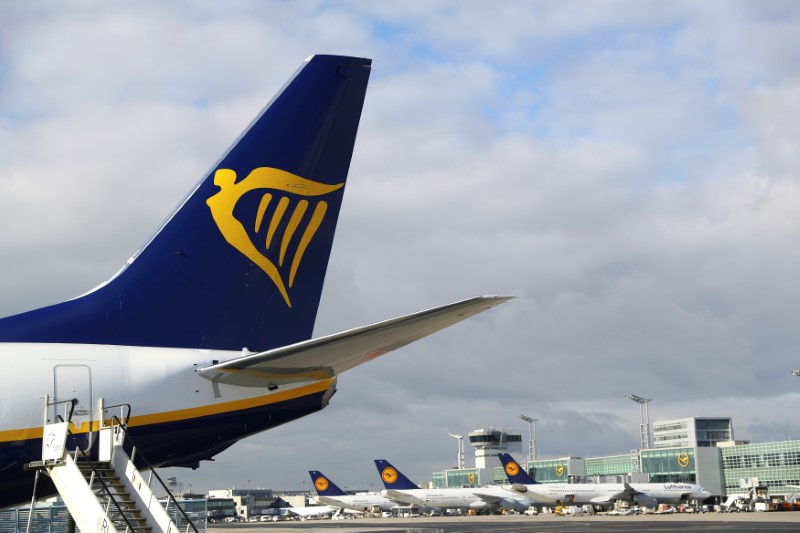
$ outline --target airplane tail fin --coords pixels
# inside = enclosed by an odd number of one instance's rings
[[[162,225],[116,276],[82,297],[0,320],[0,341],[104,344],[263,351],[311,338],[371,67],[371,59],[319,55],[310,57]]]
[[[510,454],[502,453],[498,453],[498,457],[502,463],[504,471],[510,483],[514,484],[515,483],[527,485],[533,484],[537,484],[539,483],[525,471],[518,462],[515,461]]]
[[[319,496],[341,496],[347,494],[341,489],[327,477],[318,471],[309,471],[310,476],[315,489]]]
[[[382,459],[375,459],[374,461],[382,481],[387,490],[395,489],[396,490],[401,490],[415,489],[420,488],[410,480],[386,460]]]

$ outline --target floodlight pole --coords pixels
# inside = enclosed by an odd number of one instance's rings
[[[458,469],[465,469],[464,444],[464,436],[450,433],[448,435],[457,439],[458,439],[458,450],[457,463]]]
[[[650,449],[650,442],[649,433],[650,435],[649,419],[648,404],[653,400],[640,397],[640,396],[631,394],[626,395],[626,399],[639,403],[641,416],[640,432],[641,436],[641,449]]]
[[[529,442],[528,457],[528,461],[536,461],[536,443],[535,422],[539,420],[538,418],[535,418],[524,415],[518,415],[517,418],[527,422],[529,426]]]

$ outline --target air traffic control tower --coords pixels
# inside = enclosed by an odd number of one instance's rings
[[[475,468],[483,470],[502,466],[497,456],[501,452],[509,454],[520,460],[524,459],[522,443],[522,431],[518,429],[503,429],[490,427],[471,431],[468,435],[470,444],[475,448]]]

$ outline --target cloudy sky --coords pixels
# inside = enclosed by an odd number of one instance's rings
[[[789,373],[800,366],[800,67],[800,5],[791,1],[400,2],[248,1],[87,1],[0,3],[0,248],[0,315],[20,312],[80,294],[115,273],[301,63],[312,52],[368,56],[375,61],[315,334],[325,334],[481,294],[514,295],[511,302],[339,377],[339,391],[327,410],[241,442],[197,471],[168,470],[195,490],[225,487],[306,488],[308,469],[319,469],[347,488],[379,486],[372,458],[388,458],[418,482],[456,462],[457,442],[447,435],[489,426],[528,429],[515,415],[536,416],[539,457],[625,453],[639,445],[639,407],[624,398],[630,392],[651,398],[651,420],[696,416],[732,416],[737,438],[763,441],[800,438],[800,380]]]

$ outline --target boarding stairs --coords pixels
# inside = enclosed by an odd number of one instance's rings
[[[148,471],[146,476],[136,467],[137,449],[126,432],[131,409],[126,405],[104,408],[101,401],[99,413],[103,413],[96,436],[92,431],[75,436],[70,429],[71,407],[65,407],[65,416],[52,416],[53,408],[66,403],[74,406],[74,402],[52,402],[45,396],[45,420],[42,448],[42,461],[29,464],[29,468],[36,469],[36,482],[42,472],[52,480],[79,530],[84,533],[198,533],[196,528],[150,464],[139,453],[138,460]],[[170,509],[175,509],[181,514],[187,526],[182,532],[168,514]],[[151,483],[160,484],[162,492],[167,494],[166,507],[159,501],[151,488]],[[120,408],[120,416],[113,415],[106,419],[105,412]],[[31,509],[36,498],[36,485],[35,481]],[[47,421],[56,418],[56,423]],[[29,520],[28,531],[32,528]]]

